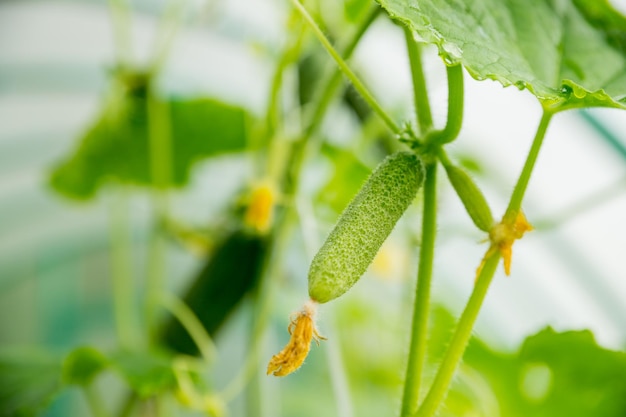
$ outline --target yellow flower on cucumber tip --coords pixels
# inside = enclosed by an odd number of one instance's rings
[[[275,376],[285,376],[299,369],[309,352],[312,339],[319,345],[319,340],[325,340],[326,338],[320,335],[316,327],[315,322],[316,303],[311,300],[305,304],[302,310],[298,313],[294,314],[288,327],[291,337],[287,345],[277,354],[272,357],[267,368],[267,375],[272,374]]]
[[[477,280],[487,259],[493,255],[498,250],[503,259],[505,274],[510,275],[511,262],[512,256],[512,247],[515,241],[522,238],[525,233],[534,229],[526,219],[523,212],[519,211],[513,222],[505,222],[504,219],[499,223],[493,226],[489,232],[489,239],[491,243],[490,247],[481,262],[476,272],[476,278]]]

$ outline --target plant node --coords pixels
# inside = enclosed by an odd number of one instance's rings
[[[525,232],[534,230],[526,219],[523,212],[519,211],[513,222],[507,221],[504,219],[499,223],[493,226],[489,232],[489,239],[491,243],[476,272],[476,280],[478,277],[487,259],[493,255],[498,250],[503,259],[505,274],[510,276],[510,272],[512,253],[512,246],[515,241],[522,238]]]

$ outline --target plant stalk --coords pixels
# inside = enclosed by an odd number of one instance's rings
[[[404,31],[409,59],[413,86],[413,92],[416,118],[418,123],[421,136],[430,131],[433,125],[433,121],[428,94],[426,82],[423,70],[421,45],[414,39],[412,31],[406,26]]]
[[[127,1],[125,0],[109,0],[109,6],[111,13],[111,17],[112,23],[116,57],[116,62],[123,67],[128,67],[131,63],[131,43],[130,20],[130,13]]]
[[[421,382],[426,355],[427,345],[427,335],[430,306],[430,298],[436,231],[436,187],[437,183],[436,176],[438,167],[436,162],[431,162],[426,169],[426,177],[424,187],[424,207],[422,225],[422,236],[416,292],[412,322],[411,340],[400,416],[405,417],[413,415],[417,410]]]
[[[212,364],[217,354],[216,346],[204,327],[192,310],[181,300],[177,297],[171,294],[164,293],[161,298],[161,303],[183,326],[190,336],[198,348],[206,364]]]
[[[521,204],[523,199],[540,150],[549,124],[554,113],[544,110],[542,117],[523,168],[517,183],[512,194],[511,198],[503,219],[504,223],[512,223],[517,216],[521,208]]]
[[[166,253],[165,242],[161,232],[162,226],[168,217],[169,203],[167,192],[172,176],[172,162],[171,132],[169,108],[166,101],[157,98],[151,85],[148,100],[148,124],[151,178],[153,183],[152,200],[153,211],[156,222],[150,242],[150,247],[146,294],[146,325],[149,343],[153,343],[156,339],[158,330],[158,320],[159,306],[164,285],[166,266]]]
[[[448,392],[449,386],[471,336],[472,329],[498,265],[501,255],[497,250],[486,258],[469,300],[461,316],[456,330],[449,347],[432,385],[424,401],[418,410],[416,417],[431,417],[436,413]],[[522,171],[512,194],[503,222],[513,222],[520,209],[523,198],[549,123],[553,114],[545,110],[538,128]]]
[[[324,84],[325,86],[320,95],[315,109],[306,129],[305,134],[306,138],[312,136],[319,128],[337,90],[341,84],[342,78],[342,72],[335,69],[332,74]],[[341,55],[347,60],[351,57],[362,37],[367,30],[380,14],[382,9],[377,6],[373,6],[369,12],[359,25],[352,37],[341,51]]]
[[[452,340],[431,387],[416,415],[418,417],[433,417],[443,401],[448,391],[449,386],[471,336],[472,329],[498,265],[500,257],[499,251],[495,251],[487,260],[481,271],[469,300],[461,316]]]
[[[335,61],[343,73],[352,83],[359,93],[372,109],[383,121],[394,134],[399,134],[403,131],[384,110],[369,91],[334,48],[315,21],[301,3],[297,0],[291,0],[295,8],[300,12],[304,19],[309,25],[320,42]]]

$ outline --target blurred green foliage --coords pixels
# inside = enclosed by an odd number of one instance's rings
[[[169,120],[159,120],[157,125],[170,131],[164,132],[171,145],[171,177],[167,181],[174,186],[184,186],[188,182],[193,164],[201,159],[226,153],[240,152],[247,148],[247,126],[251,121],[251,117],[243,108],[230,105],[211,98],[178,99],[166,100],[151,96],[148,84],[126,89],[126,93],[110,101],[99,117],[79,140],[76,151],[52,171],[50,181],[55,190],[67,196],[78,199],[91,199],[102,186],[108,183],[128,184],[146,186],[155,185],[150,159],[152,142],[150,137],[149,100],[161,100],[160,105],[164,106]]]

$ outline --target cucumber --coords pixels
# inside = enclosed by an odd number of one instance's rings
[[[268,238],[240,230],[236,230],[224,238],[194,278],[190,286],[183,297],[184,301],[195,314],[211,337],[214,337],[228,318],[237,308],[245,296],[255,290],[259,282],[263,263],[269,247]],[[173,316],[168,316],[162,328],[160,339],[167,347],[179,353],[195,356],[199,354],[197,347],[183,326]]]
[[[319,303],[325,303],[342,295],[356,283],[366,270],[399,219],[414,199],[423,181],[424,174],[423,165],[418,156],[410,152],[399,152],[387,157],[373,172],[339,218],[337,223],[313,260],[308,274],[309,292],[311,299]]]
[[[468,214],[476,226],[482,231],[489,232],[494,225],[494,220],[491,211],[487,202],[481,191],[468,174],[460,168],[450,164],[443,164],[450,182],[461,200]]]

